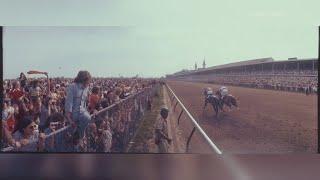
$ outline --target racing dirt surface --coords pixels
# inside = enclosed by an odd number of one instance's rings
[[[233,109],[231,112],[226,111],[219,114],[217,119],[211,105],[208,105],[204,114],[202,109],[204,104],[203,88],[207,87],[211,87],[214,92],[221,86],[212,84],[176,81],[167,81],[168,84],[204,130],[217,146],[225,153],[317,153],[317,95],[312,95],[306,96],[305,94],[289,92],[229,86],[228,85],[229,93],[239,99],[239,104],[240,110]]]

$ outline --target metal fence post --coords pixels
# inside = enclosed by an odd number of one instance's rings
[[[178,125],[179,125],[181,116],[183,114],[183,110],[182,108],[180,115],[179,113],[178,121]]]
[[[186,153],[190,152],[189,151],[189,147],[190,141],[196,129],[197,128],[193,127],[192,131],[189,137],[188,138],[186,146]]]
[[[176,106],[178,105],[178,101],[177,101],[173,109],[175,113]]]

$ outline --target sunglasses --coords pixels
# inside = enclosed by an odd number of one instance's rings
[[[64,126],[65,124],[65,122],[51,122],[50,125],[51,127]]]

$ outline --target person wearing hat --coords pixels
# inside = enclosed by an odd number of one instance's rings
[[[167,119],[169,112],[168,108],[165,106],[163,106],[160,111],[160,115],[161,115],[157,122],[156,126],[155,135],[155,142],[158,146],[160,154],[161,153],[167,153],[172,140],[168,135],[168,130]]]

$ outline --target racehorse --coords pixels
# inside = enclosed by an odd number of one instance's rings
[[[223,98],[219,98],[220,106],[221,106],[223,111],[224,111],[223,109],[223,105],[227,105],[229,108],[231,112],[231,110],[232,106],[237,107],[235,108],[239,109],[237,100],[233,95],[229,94],[227,96],[226,94]]]
[[[205,101],[203,109],[203,113],[208,103],[210,103],[212,105],[217,117],[218,115],[219,107],[222,111],[222,107],[219,98],[215,95],[205,95]]]

